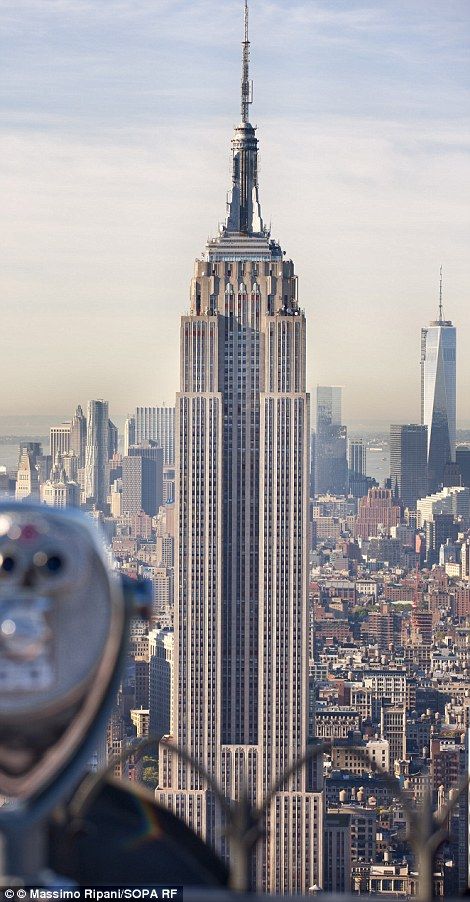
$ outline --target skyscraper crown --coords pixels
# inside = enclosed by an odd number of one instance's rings
[[[252,235],[265,235],[265,230],[262,219],[258,191],[258,143],[255,133],[255,129],[248,120],[249,107],[253,99],[252,81],[249,76],[249,59],[250,45],[248,27],[248,6],[245,0],[244,15],[244,39],[242,43],[241,116],[241,123],[236,127],[232,141],[232,153],[233,157],[231,197],[228,206],[228,216],[224,228],[225,232]]]
[[[256,129],[248,120],[249,108],[253,100],[253,89],[249,71],[250,44],[248,26],[248,4],[245,0],[244,13],[244,39],[242,43],[241,122],[235,127],[231,144],[232,148],[232,184],[227,203],[227,217],[220,227],[218,236],[208,241],[208,260],[213,261],[231,261],[245,259],[265,260],[282,259],[283,253],[278,243],[270,238],[270,231],[263,221],[259,196],[258,173],[258,141],[255,134]]]

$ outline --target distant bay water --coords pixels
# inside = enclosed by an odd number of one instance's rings
[[[57,424],[71,418],[66,415],[62,417],[51,415],[11,416],[0,415],[0,466],[4,466],[9,470],[16,470],[18,461],[19,445],[20,441],[36,441],[41,442],[44,453],[49,453],[49,429],[52,424]],[[366,445],[366,473],[381,485],[390,476],[389,434],[384,432],[366,429],[360,430],[352,429],[348,430],[350,438],[362,438]],[[470,442],[470,430],[459,429],[457,433],[457,441]],[[124,426],[124,417],[117,416],[113,418],[121,434]]]
[[[376,450],[368,448],[366,458],[366,469],[367,475],[373,477],[380,485],[389,476],[389,454],[388,447],[384,450]],[[0,466],[4,466],[8,470],[16,470],[18,462],[20,436],[12,442],[6,441],[4,437],[0,437]],[[49,453],[49,436],[35,434],[33,435],[22,435],[21,438],[26,441],[36,441],[41,442],[44,453]]]
[[[41,442],[44,454],[49,453],[50,448],[49,431],[51,425],[71,420],[71,415],[64,414],[63,416],[57,415],[0,415],[0,466],[6,467],[9,471],[17,469],[19,452],[19,445],[21,441]],[[122,433],[125,418],[119,415],[114,417],[110,414],[120,433]]]
[[[390,474],[390,457],[388,444],[383,443],[380,445],[373,444],[366,447],[366,472],[367,476],[371,477],[377,481],[379,485],[383,484],[384,480],[388,478]]]

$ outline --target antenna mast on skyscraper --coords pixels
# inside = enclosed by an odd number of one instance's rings
[[[245,0],[244,15],[244,35],[242,61],[241,105],[242,122],[248,122],[248,106],[252,103],[253,97],[252,82],[249,77],[249,51],[250,45],[248,27],[248,0]]]
[[[440,281],[439,302],[439,322],[443,322],[442,305],[442,264],[440,267]]]

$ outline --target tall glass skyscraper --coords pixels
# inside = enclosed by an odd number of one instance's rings
[[[456,462],[459,468],[462,485],[470,487],[470,446],[466,444],[461,444],[456,447]]]
[[[181,382],[176,404],[176,449],[175,686],[172,738],[215,776],[229,798],[237,798],[246,786],[251,802],[259,802],[286,767],[306,750],[308,739],[308,604],[309,398],[306,392],[306,322],[299,302],[295,269],[263,222],[258,191],[258,141],[248,116],[252,88],[248,73],[249,40],[246,29],[243,45],[242,115],[232,140],[232,189],[227,218],[217,237],[209,241],[203,259],[197,260],[190,295],[190,311],[181,320]],[[322,886],[322,793],[311,790],[306,770],[291,776],[274,796],[266,816],[265,835],[259,846],[255,877],[257,885],[278,893],[305,893],[312,885]],[[222,816],[213,795],[195,768],[162,748],[157,796],[215,845],[221,846]]]
[[[364,497],[367,493],[370,483],[367,478],[366,473],[366,447],[362,439],[349,440],[348,467],[348,477],[349,493],[357,498]]]
[[[109,429],[108,402],[103,400],[92,400],[88,402],[87,415],[87,432],[85,454],[85,496],[88,503],[93,504],[99,509],[103,509],[107,502],[108,487],[107,482],[106,466],[109,456]]]
[[[416,510],[416,501],[427,494],[427,427],[423,425],[399,425],[391,424],[390,429],[390,471],[392,492],[397,493],[404,506]]]
[[[78,405],[70,425],[70,451],[76,455],[78,467],[84,467],[85,463],[86,451],[87,425],[87,420],[80,405]]]
[[[315,493],[318,495],[327,493],[337,495],[348,494],[347,433],[347,428],[341,424],[342,387],[332,386],[317,386],[315,465]]]
[[[442,279],[438,320],[432,321],[428,327],[421,330],[421,423],[428,428],[427,458],[428,488],[432,493],[443,484],[445,465],[450,461],[455,461],[456,419],[456,330],[451,321],[443,320],[442,305]]]

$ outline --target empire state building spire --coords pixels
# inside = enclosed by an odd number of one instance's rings
[[[265,234],[258,194],[258,172],[257,151],[258,143],[255,133],[255,128],[248,122],[248,113],[253,97],[252,82],[249,77],[249,56],[250,44],[248,32],[248,6],[245,0],[244,17],[244,33],[242,60],[241,103],[241,124],[236,127],[232,143],[232,153],[233,157],[231,198],[228,205],[228,216],[224,231],[230,233],[237,233],[247,235],[260,235]]]
[[[250,44],[248,30],[248,2],[245,0],[244,21],[244,39],[243,44],[242,67],[241,100],[241,116],[243,124],[248,122],[248,108],[253,99],[252,82],[249,77],[249,48]]]

